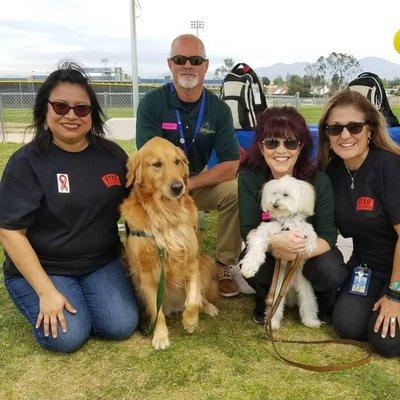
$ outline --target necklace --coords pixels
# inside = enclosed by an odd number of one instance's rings
[[[351,172],[345,162],[343,162],[349,175],[350,175],[351,183],[350,188],[353,189],[354,189],[355,185],[355,178],[358,172],[362,165],[368,154],[369,149],[367,146],[367,149],[365,153],[362,156],[361,164],[359,166],[354,172],[354,173]]]
[[[349,175],[350,175],[351,183],[350,188],[353,189],[354,189],[354,183],[355,177],[357,173],[359,170],[359,168],[355,170],[356,171],[352,174],[350,170],[349,169],[346,164],[344,164]]]

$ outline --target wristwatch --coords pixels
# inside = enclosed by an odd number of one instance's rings
[[[390,282],[389,287],[390,290],[400,293],[400,280],[396,281]]]

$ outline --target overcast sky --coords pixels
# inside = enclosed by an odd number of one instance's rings
[[[400,64],[400,54],[395,51],[393,44],[393,36],[400,27],[400,6],[398,0],[258,0],[249,0],[242,2],[235,0],[205,0],[191,1],[140,0],[137,22],[139,76],[144,78],[163,74],[168,71],[165,60],[168,55],[170,43],[175,36],[186,32],[196,33],[190,27],[190,20],[203,20],[206,27],[198,32],[205,44],[212,72],[222,64],[223,58],[231,57],[237,62],[244,61],[254,68],[280,63],[291,63],[299,61],[315,62],[320,55],[327,56],[333,51],[351,54],[359,59],[369,56],[379,57]],[[102,67],[101,58],[109,58],[108,66],[122,66],[126,73],[131,73],[130,52],[130,0],[0,0],[0,76],[36,74],[53,71],[61,58],[74,58],[88,67]]]

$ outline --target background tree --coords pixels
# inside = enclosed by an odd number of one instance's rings
[[[331,81],[331,90],[339,90],[345,87],[348,82],[356,77],[361,71],[361,67],[359,61],[353,56],[348,54],[332,52],[327,58],[320,56],[316,62],[306,66],[306,74],[313,76],[322,76],[325,81]]]
[[[326,66],[324,62],[324,57],[319,57],[317,61],[318,62],[307,64],[305,68],[306,75],[309,82],[313,86],[317,85],[318,86],[324,86],[326,83],[325,77],[326,73]]]
[[[216,69],[214,73],[215,78],[218,79],[223,79],[230,70],[231,70],[235,63],[233,59],[234,58],[227,58],[223,59],[223,61],[224,64]]]
[[[262,84],[266,86],[269,86],[271,82],[269,78],[268,77],[264,77],[264,76],[260,79],[262,79]]]
[[[310,94],[311,84],[304,81],[305,80],[298,75],[290,75],[288,80],[287,83],[288,88],[287,93],[289,95],[294,95],[298,92],[300,97],[310,97]]]
[[[273,84],[277,86],[283,86],[285,83],[284,79],[280,76],[276,77],[273,81]]]

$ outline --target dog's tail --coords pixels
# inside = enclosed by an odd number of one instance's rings
[[[219,293],[217,277],[217,272],[215,263],[213,259],[207,255],[203,254],[200,254],[200,260],[199,258],[200,267],[201,283],[201,287],[202,295],[210,302],[214,304],[218,303],[219,297]]]

